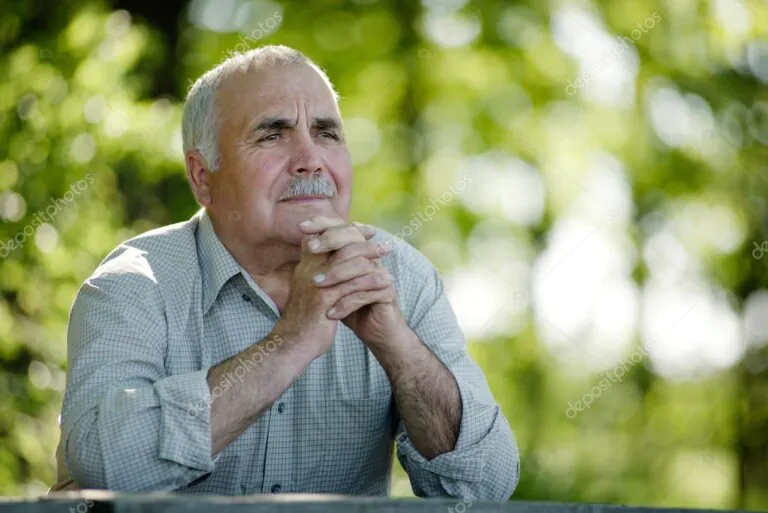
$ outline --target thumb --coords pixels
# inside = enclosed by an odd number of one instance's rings
[[[302,238],[301,247],[302,255],[314,255],[309,251],[308,246],[309,242],[314,239],[318,236],[313,234],[311,235],[306,235]]]

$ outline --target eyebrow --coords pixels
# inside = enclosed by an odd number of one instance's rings
[[[251,126],[248,130],[248,135],[251,136],[261,131],[270,130],[275,130],[290,129],[294,128],[296,124],[294,120],[290,120],[286,118],[274,117],[266,117]],[[333,118],[329,117],[314,117],[312,123],[313,128],[321,129],[340,130],[341,127],[339,122]]]

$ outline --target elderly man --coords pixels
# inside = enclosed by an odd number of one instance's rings
[[[393,446],[417,496],[507,500],[518,482],[519,460],[514,438],[477,365],[467,355],[465,343],[434,267],[417,250],[383,231],[347,221],[352,185],[352,169],[334,89],[324,72],[302,54],[283,46],[269,46],[233,56],[201,77],[190,90],[183,111],[183,138],[188,179],[201,209],[191,220],[147,232],[123,243],[111,253],[79,290],[71,312],[68,334],[68,379],[61,420],[62,437],[59,449],[59,490],[71,487],[135,491],[174,491],[211,494],[308,493],[388,495]]]

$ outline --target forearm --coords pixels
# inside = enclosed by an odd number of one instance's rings
[[[371,347],[372,351],[382,365],[390,380],[398,410],[412,443],[424,457],[430,459],[453,450],[458,438],[462,414],[462,405],[458,387],[455,378],[448,368],[425,346],[411,330],[407,329],[400,335],[395,337],[386,344]]]
[[[236,439],[267,409],[285,392],[319,353],[306,343],[301,343],[295,337],[283,336],[274,331],[269,336],[238,354],[209,369],[207,380],[211,391],[211,421],[212,455],[216,455]]]

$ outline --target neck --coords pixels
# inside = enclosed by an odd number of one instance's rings
[[[258,241],[246,241],[239,235],[228,231],[225,223],[220,223],[211,216],[211,221],[217,236],[225,247],[258,285],[266,292],[275,303],[281,313],[287,301],[293,273],[301,258],[301,247],[281,241],[268,240]]]

